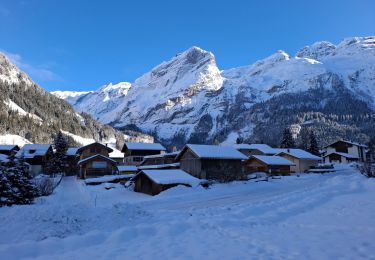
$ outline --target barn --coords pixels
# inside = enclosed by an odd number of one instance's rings
[[[291,172],[299,172],[301,173],[307,171],[311,168],[317,166],[322,159],[321,158],[301,149],[285,149],[285,151],[283,151],[277,154],[276,155],[280,156],[288,160],[293,162],[295,165],[291,167]]]
[[[188,187],[192,187],[200,185],[200,180],[179,169],[170,169],[168,170],[143,170],[135,176],[132,180],[135,184],[134,191],[139,192],[145,193],[153,196],[158,194],[163,191],[168,189],[179,185],[183,185]]]
[[[295,166],[296,165],[292,162],[282,157],[278,156],[256,155],[254,155],[251,157],[246,161],[244,166],[246,173],[263,172],[267,173],[271,175],[289,175],[291,171],[291,166]]]
[[[182,150],[176,158],[176,159],[180,164],[180,168],[195,177],[202,179],[224,181],[231,181],[245,178],[242,166],[242,162],[248,157],[232,147],[209,145],[187,144]]]

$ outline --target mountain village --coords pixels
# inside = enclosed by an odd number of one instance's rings
[[[209,182],[223,182],[247,180],[250,178],[284,176],[293,174],[334,172],[333,164],[360,164],[373,160],[370,151],[366,145],[344,140],[338,140],[320,150],[320,154],[316,155],[304,150],[292,147],[274,148],[266,144],[247,144],[219,145],[187,144],[179,151],[169,151],[160,143],[125,142],[121,151],[99,142],[94,142],[78,148],[66,148],[62,162],[61,172],[52,172],[63,177],[72,176],[84,180],[87,185],[99,184],[109,182],[133,183],[134,191],[154,195],[173,187],[183,185],[190,187],[200,185],[207,186]],[[22,157],[29,167],[29,171],[33,177],[48,174],[49,163],[55,155],[56,148],[49,144],[26,144],[22,147],[4,143],[0,147],[0,161],[6,164],[9,160],[9,156]]]

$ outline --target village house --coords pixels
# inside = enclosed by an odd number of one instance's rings
[[[322,160],[321,158],[301,149],[282,149],[284,150],[280,152],[276,154],[276,155],[284,158],[294,163],[294,164],[291,168],[291,172],[298,172],[302,173],[305,172],[313,167],[317,166],[321,161]]]
[[[4,145],[0,145],[0,154],[3,154],[8,156],[13,154],[14,155],[20,150],[19,146],[15,145],[10,145],[2,144]]]
[[[79,155],[79,159],[78,163],[79,169],[79,174],[80,178],[95,177],[114,174],[118,173],[117,162],[109,157],[109,153],[113,152],[113,149],[107,146],[97,142],[78,148],[77,152]]]
[[[135,174],[139,171],[138,170],[137,166],[131,165],[119,165],[117,166],[119,174],[127,175],[128,174]]]
[[[335,142],[324,147],[322,155],[324,163],[343,163],[360,162],[364,162],[366,159],[366,152],[367,146],[359,143],[344,140],[340,140]]]
[[[296,165],[294,163],[284,158],[279,156],[257,155],[253,155],[245,162],[244,166],[246,173],[264,172],[270,175],[289,175],[291,172],[291,167]]]
[[[176,186],[181,185],[191,187],[199,185],[201,181],[198,179],[179,169],[172,170],[143,170],[135,176],[132,180],[135,184],[134,191],[139,192],[145,193],[151,195],[156,195],[163,191]]]
[[[45,173],[47,168],[47,164],[50,159],[53,155],[52,145],[48,144],[26,144],[17,152],[16,156],[18,157],[22,157],[23,156],[25,160],[30,166],[31,174],[35,176],[41,173]]]
[[[249,157],[253,155],[273,155],[277,153],[277,150],[266,144],[235,144],[233,147],[242,153]]]
[[[205,145],[187,144],[182,150],[176,158],[176,159],[180,164],[181,169],[198,178],[211,180],[228,181],[246,178],[245,177],[242,166],[242,161],[247,159],[247,156],[232,147],[219,146],[213,145]]]
[[[127,165],[139,165],[143,160],[145,156],[154,155],[165,153],[166,149],[165,147],[158,143],[144,143],[126,142],[123,147],[122,151],[124,154],[124,164]]]
[[[157,165],[168,164],[172,164],[176,162],[176,157],[179,153],[179,151],[177,152],[165,153],[154,155],[144,156],[143,160],[140,164],[141,166],[148,165]]]
[[[65,176],[73,176],[77,175],[79,171],[78,162],[78,148],[68,148],[67,152],[66,153],[67,165],[65,174],[67,175]]]

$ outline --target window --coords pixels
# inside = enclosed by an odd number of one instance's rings
[[[143,159],[143,157],[134,157],[133,160],[135,162],[141,162]]]
[[[95,148],[90,148],[90,153],[96,153],[96,152]]]
[[[102,169],[107,168],[107,162],[98,161],[94,161],[92,164],[92,168],[98,169]]]

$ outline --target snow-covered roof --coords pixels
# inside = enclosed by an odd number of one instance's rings
[[[1,145],[0,146],[0,150],[3,151],[10,151],[16,148],[18,146],[16,145],[12,145],[14,144],[10,145],[3,144]]]
[[[346,158],[353,159],[359,159],[358,157],[347,153],[337,152],[332,152],[328,154],[323,156],[324,157],[326,157],[333,154],[336,154]]]
[[[277,153],[276,155],[280,155],[282,153],[287,154],[294,157],[299,159],[314,160],[321,160],[321,158],[310,153],[301,149],[279,149],[283,151]]]
[[[152,155],[145,156],[142,158],[147,159],[154,158],[158,158],[171,157],[176,156],[181,152],[179,151],[175,152],[167,153]]]
[[[363,144],[357,143],[359,142],[355,142],[344,140],[338,140],[334,142],[333,142],[328,145],[327,145],[323,148],[326,148],[335,144],[338,142],[341,142],[339,141],[346,143],[357,146],[367,148],[367,146]]]
[[[294,163],[282,157],[278,156],[257,155],[256,155],[251,156],[259,160],[268,165],[286,165],[291,166],[295,165]]]
[[[117,163],[116,161],[108,157],[104,156],[100,154],[97,154],[86,158],[79,161],[78,164],[82,164],[83,163],[94,159],[99,157],[108,161],[110,161],[116,163]]]
[[[22,147],[23,148],[16,153],[17,157],[19,157],[23,154],[24,158],[29,158],[27,159],[33,158],[36,156],[42,156],[46,155],[51,146],[50,144],[26,144]]]
[[[138,170],[137,166],[127,165],[120,165],[122,166],[117,166],[117,167],[120,172],[131,171],[136,171]]]
[[[170,169],[166,170],[142,170],[142,172],[138,174],[135,178],[140,174],[144,174],[154,181],[155,183],[160,184],[168,185],[169,184],[183,184],[192,186],[196,186],[200,184],[201,180],[192,176],[184,171],[179,169]]]
[[[78,148],[68,148],[67,152],[66,153],[67,156],[75,156],[77,154]]]
[[[213,159],[222,159],[239,160],[243,160],[247,159],[247,157],[236,149],[232,147],[221,146],[213,145],[205,145],[191,144],[187,144],[183,150],[183,151],[188,148],[189,149],[197,156],[200,158]],[[181,156],[183,152],[182,152],[178,155]]]
[[[123,150],[126,146],[129,150],[151,150],[160,151],[164,151],[167,149],[159,143],[150,143],[132,142],[125,142]]]
[[[78,147],[78,152],[80,152],[90,146],[95,145],[100,145],[108,150],[109,153],[113,152],[113,149],[104,144],[97,142],[93,142],[95,143],[91,143],[86,145],[79,148]]]
[[[3,154],[0,154],[0,162],[4,162],[4,163],[9,161],[8,158],[8,156]]]
[[[266,144],[250,144],[249,147],[249,149],[255,149],[260,151],[265,154],[275,154],[276,152],[275,148],[273,148],[270,146]]]
[[[138,169],[142,170],[143,169],[159,169],[173,167],[179,167],[180,165],[180,163],[172,163],[170,164],[164,164],[154,165],[150,165],[138,166]]]
[[[111,148],[113,149],[113,152],[109,153],[109,157],[112,158],[124,158],[124,154],[119,150],[115,148]]]

